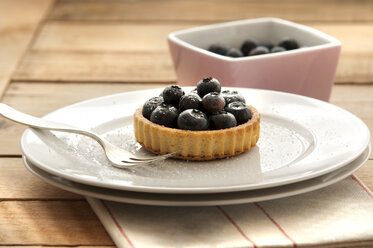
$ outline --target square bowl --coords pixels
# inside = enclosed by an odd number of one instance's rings
[[[168,35],[168,42],[171,54],[179,84],[183,86],[194,85],[203,77],[215,77],[220,81],[223,87],[242,87],[266,89],[288,92],[316,98],[325,101],[329,101],[341,49],[341,42],[331,36],[309,27],[277,18],[269,17],[228,22],[209,25],[173,32]],[[300,44],[301,48],[283,52],[235,58],[220,55],[207,51],[210,45],[219,43],[228,45],[232,47],[239,48],[246,38],[262,42],[270,42],[274,44],[278,43],[283,37],[289,37],[294,39]]]

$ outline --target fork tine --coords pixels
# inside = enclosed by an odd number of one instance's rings
[[[167,159],[169,157],[164,157],[164,156],[162,157],[156,157],[150,160],[122,160],[123,163],[134,164],[140,165],[141,164],[146,164],[155,162]]]
[[[171,153],[160,155],[148,157],[131,157],[130,159],[133,161],[148,161],[153,160],[159,158],[159,159],[163,159],[171,157],[179,152],[174,152],[172,153]]]
[[[116,164],[112,163],[112,166],[120,169],[127,169],[134,168],[138,166],[140,166],[140,164],[135,164],[125,163],[121,164],[115,163]]]
[[[162,156],[156,156],[151,159],[143,160],[129,160],[131,161],[126,160],[122,160],[123,163],[132,164],[140,165],[142,164],[146,164],[158,161],[164,160],[175,154],[173,153],[169,153],[171,154],[160,155]],[[130,159],[132,159],[131,157]]]
[[[158,160],[164,160],[162,159],[155,159],[153,160],[139,161],[123,160],[120,162],[127,164],[133,164],[137,165],[150,163]]]
[[[139,166],[148,164],[154,161],[138,162],[134,162],[123,160],[124,161],[113,162],[111,161],[112,166],[117,168],[126,169],[134,168]]]

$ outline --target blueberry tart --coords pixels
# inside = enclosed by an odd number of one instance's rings
[[[174,157],[186,160],[212,160],[236,155],[249,150],[256,145],[259,138],[260,126],[260,114],[254,107],[247,104],[243,96],[236,91],[228,90],[222,90],[219,81],[214,78],[208,77],[200,80],[195,90],[185,93],[181,87],[174,85],[166,87],[160,96],[151,98],[135,111],[134,118],[134,131],[137,142],[150,151],[157,154],[164,154],[179,151]]]

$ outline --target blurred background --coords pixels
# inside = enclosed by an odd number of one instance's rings
[[[33,0],[29,1],[23,0],[10,1],[2,0],[0,4],[1,20],[1,57],[11,56],[10,51],[23,54],[12,77],[13,80],[66,81],[99,81],[122,82],[141,82],[150,80],[156,82],[171,82],[176,80],[166,40],[167,34],[174,31],[196,26],[233,20],[270,16],[277,17],[311,26],[340,40],[343,44],[341,57],[335,83],[367,83],[373,81],[373,44],[371,40],[373,36],[373,2],[368,0],[286,0],[282,1],[270,0],[262,1],[258,0],[206,1],[191,0],[187,1],[153,0],[126,1],[114,0]],[[7,59],[2,59],[0,63],[8,63]],[[22,43],[18,47],[14,42]]]

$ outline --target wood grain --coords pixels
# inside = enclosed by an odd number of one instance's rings
[[[41,29],[39,34],[32,47],[21,62],[13,76],[13,80],[18,81],[30,80],[35,81],[97,81],[122,82],[137,81],[158,82],[162,81],[167,82],[176,80],[173,64],[168,50],[167,39],[167,33],[195,26],[198,24],[174,24],[166,23],[160,24],[152,23],[148,24],[138,23],[100,23],[64,22],[47,22]],[[373,83],[373,24],[359,23],[361,24],[311,24],[309,25],[338,39],[343,43],[341,55],[336,77],[336,83]]]
[[[21,158],[0,158],[0,201],[9,200],[15,200],[48,199],[66,199],[64,200],[73,199],[73,200],[80,199],[85,199],[79,195],[74,194],[58,188],[46,183],[40,179],[30,173],[24,166],[22,162]]]
[[[0,26],[0,96],[1,96],[9,81],[12,73],[21,57],[26,50],[39,23],[52,2],[51,0],[22,0],[14,1],[9,0],[5,1],[0,1],[0,15],[1,17]],[[27,12],[21,11],[27,8]]]
[[[86,201],[2,201],[0,204],[0,243],[2,246],[16,244],[41,245],[57,245],[61,246],[76,245],[99,245],[103,246],[108,245],[114,245],[96,216]]]
[[[351,85],[338,85],[333,87],[330,102],[347,110],[351,112],[359,117],[363,119],[373,119],[373,87],[370,85],[360,85],[355,87]]]
[[[165,23],[161,24],[153,23],[98,23],[76,22],[46,22],[41,29],[37,38],[33,43],[32,50],[45,51],[100,51],[104,52],[111,51],[116,51],[147,52],[168,51],[168,47],[166,39],[169,33],[175,31],[196,26],[189,24],[177,24]]]
[[[335,82],[338,83],[373,83],[373,38],[363,38],[366,37],[373,37],[373,24],[369,23],[364,24],[337,24],[315,25],[310,25],[313,27],[334,37],[342,42],[342,50],[337,71]]]
[[[373,140],[373,132],[372,134],[373,126],[373,99],[372,95],[373,93],[373,89],[372,85],[359,85],[354,86],[350,85],[337,85],[333,87],[330,102],[354,114],[358,117],[363,120],[370,130],[371,143]],[[371,154],[369,158],[373,159],[373,154]]]
[[[169,83],[177,81],[174,73],[171,58],[167,52],[66,52],[43,52],[31,51],[26,55],[13,76],[13,81],[42,81],[83,82],[97,82],[101,83],[110,82],[135,82],[158,83],[164,82]]]
[[[318,0],[308,1],[284,0],[280,3],[276,0],[269,0],[265,1],[255,0],[234,0],[230,1],[218,0],[200,1],[196,0],[182,1],[161,0],[129,1],[106,1],[92,0],[88,1],[82,0],[77,1],[73,0],[59,0],[54,8],[49,14],[48,19],[69,21],[73,20],[98,21],[191,21],[216,22],[267,16],[273,16],[296,21],[320,21],[327,22],[331,21],[335,22],[348,21],[352,22],[361,21],[372,21],[371,9],[373,9],[373,3],[368,0],[357,1],[351,0]]]

